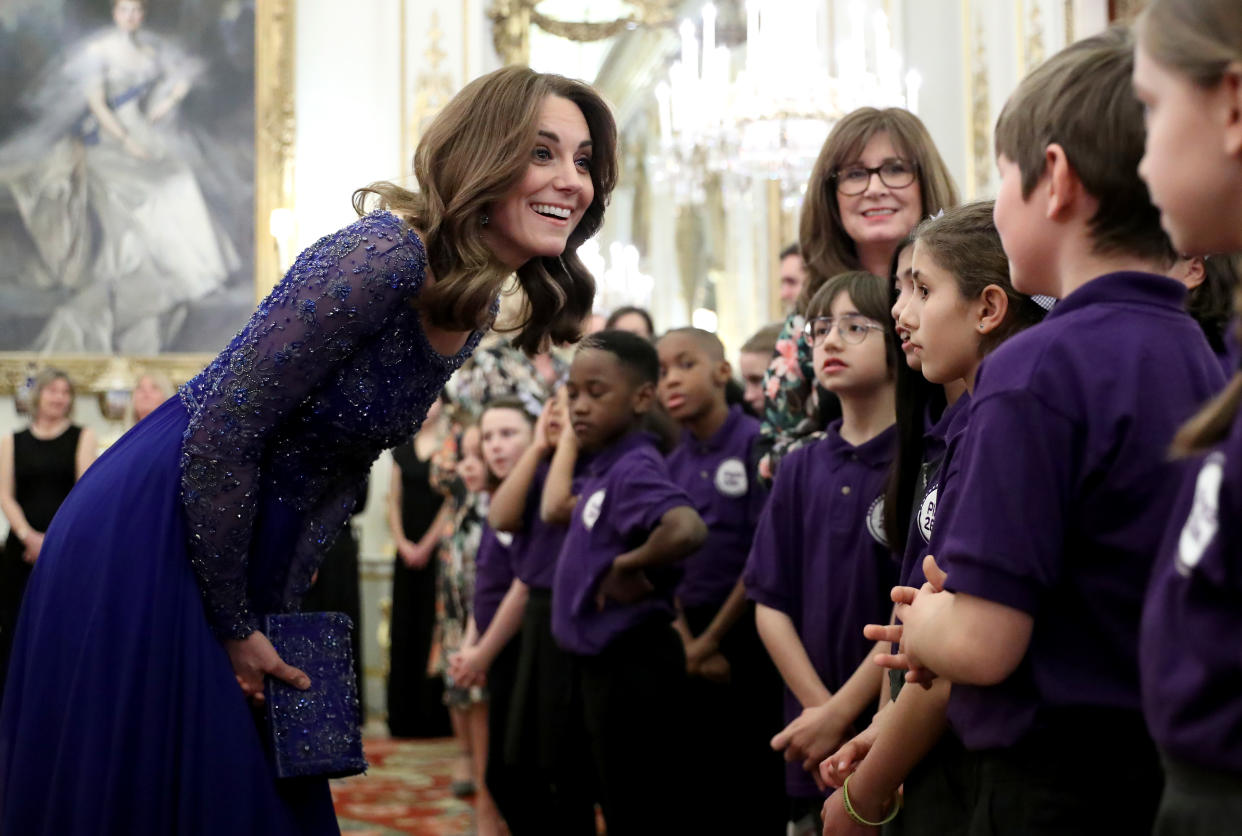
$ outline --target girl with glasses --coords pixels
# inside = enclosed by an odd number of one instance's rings
[[[743,577],[749,597],[755,601],[759,634],[785,682],[785,729],[773,741],[789,761],[786,784],[793,818],[802,832],[817,817],[824,797],[815,772],[819,759],[853,734],[854,723],[867,724],[883,679],[875,665],[862,665],[874,646],[863,638],[862,628],[874,615],[886,620],[891,607],[888,594],[899,567],[883,536],[884,490],[893,447],[896,375],[909,373],[900,358],[891,318],[887,284],[868,273],[858,271],[839,275],[821,288],[807,308],[816,381],[839,397],[843,416],[828,428],[825,439],[792,453],[782,467],[759,525]],[[808,757],[802,733],[811,725],[819,736],[832,738],[817,757]]]

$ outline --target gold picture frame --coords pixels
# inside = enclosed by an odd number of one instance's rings
[[[256,300],[263,297],[279,279],[280,271],[278,249],[269,229],[273,209],[292,207],[295,139],[295,0],[256,0],[254,42],[255,56],[255,129],[254,284]],[[82,390],[87,392],[115,360],[116,355],[19,352],[0,352],[0,394],[12,394],[25,379],[32,363],[40,366],[53,365],[66,371]],[[190,378],[210,361],[211,354],[178,353],[153,356],[127,356],[120,358],[135,370],[162,372],[177,384]]]

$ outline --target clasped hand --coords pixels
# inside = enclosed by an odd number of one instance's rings
[[[421,569],[427,566],[435,546],[428,546],[424,547],[422,543],[405,539],[397,545],[397,552],[403,563],[408,569]]]
[[[771,740],[770,745],[774,750],[783,751],[786,762],[801,762],[804,769],[810,773],[820,788],[825,788],[819,769],[820,762],[839,747],[852,732],[852,721],[839,710],[832,698],[821,704],[808,707]]]
[[[884,641],[898,644],[898,652],[894,654],[878,654],[873,660],[882,667],[906,671],[905,680],[928,689],[937,674],[920,662],[918,640],[921,626],[929,620],[937,609],[948,606],[954,594],[943,590],[947,575],[940,568],[931,554],[925,557],[923,568],[927,580],[920,589],[906,586],[894,587],[891,594],[892,601],[896,604],[894,611],[895,623],[887,625],[866,625],[864,635],[871,641]]]
[[[488,666],[485,664],[478,643],[463,648],[449,657],[449,674],[454,684],[462,688],[483,687],[486,683],[486,677]]]

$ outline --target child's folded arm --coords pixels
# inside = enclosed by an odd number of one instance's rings
[[[659,522],[642,545],[617,557],[613,564],[619,570],[639,570],[672,564],[682,560],[701,546],[707,535],[707,528],[699,514],[690,506],[681,505],[669,509],[663,513]]]
[[[1028,648],[1033,627],[1033,616],[1018,609],[966,593],[934,592],[926,584],[912,603],[897,606],[897,616],[903,623],[903,646],[912,664],[928,669],[953,682],[984,686],[1000,684],[1020,665]]]

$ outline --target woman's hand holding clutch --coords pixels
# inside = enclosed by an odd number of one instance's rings
[[[224,644],[227,651],[238,683],[244,695],[255,705],[262,705],[264,701],[264,675],[270,675],[302,690],[309,688],[311,679],[304,672],[285,663],[265,635],[257,629],[243,640],[226,640]]]

